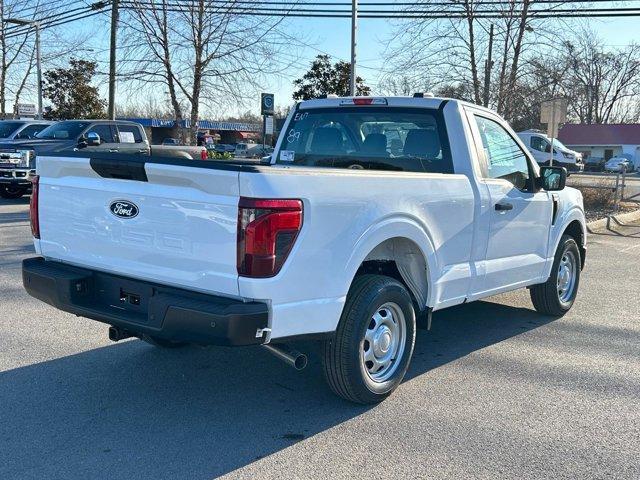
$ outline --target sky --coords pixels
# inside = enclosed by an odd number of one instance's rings
[[[282,76],[271,78],[264,86],[264,91],[274,93],[277,107],[292,105],[293,80],[302,76],[317,54],[329,53],[333,59],[349,61],[350,55],[350,19],[287,19],[282,28],[288,34],[304,38],[303,42],[307,45],[298,49],[299,58]],[[387,41],[396,28],[398,20],[392,24],[384,19],[365,19],[359,20],[357,57],[358,75],[364,78],[365,83],[374,87],[374,93],[380,72],[384,69],[383,59]],[[107,15],[65,25],[69,32],[89,36],[81,55],[75,55],[81,58],[98,60],[102,71],[106,72],[108,67],[109,25]],[[617,18],[580,20],[596,31],[608,46],[617,47],[626,45],[633,41],[640,42],[640,18]],[[215,118],[242,113],[248,110],[259,113],[259,92],[254,103],[240,106],[235,110],[221,111],[211,115]],[[125,102],[129,96],[122,88],[117,95],[117,101]],[[105,98],[107,93],[106,81],[100,83],[100,89]],[[46,61],[42,68],[47,69]]]

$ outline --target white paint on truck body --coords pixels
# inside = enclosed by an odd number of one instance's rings
[[[423,256],[426,284],[416,290],[426,306],[435,310],[547,280],[559,238],[572,220],[585,224],[581,195],[570,187],[556,193],[559,211],[552,226],[552,196],[546,191],[524,192],[505,179],[484,178],[485,153],[474,117],[488,118],[506,130],[525,154],[535,175],[539,169],[518,137],[503,120],[489,110],[457,101],[429,98],[387,98],[388,107],[442,109],[455,173],[359,170],[275,164],[294,113],[338,106],[344,99],[310,100],[291,110],[274,151],[272,165],[260,167],[255,171],[233,171],[153,163],[152,157],[145,165],[148,182],[101,178],[91,169],[88,158],[41,157],[37,163],[40,177],[40,252],[45,258],[201,292],[267,302],[270,310],[271,339],[336,330],[351,282],[362,262],[384,242],[398,238],[415,246],[411,254]],[[242,197],[274,199],[300,199],[303,203],[303,226],[280,272],[272,278],[249,278],[236,274],[238,200]],[[133,219],[119,219],[109,211],[110,202],[122,198],[136,204],[140,213]],[[514,205],[509,212],[496,212],[494,204],[507,201]]]

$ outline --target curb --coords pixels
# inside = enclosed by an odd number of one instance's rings
[[[630,212],[611,217],[615,223],[624,225],[625,222],[632,222],[640,219],[640,209]],[[607,217],[587,223],[586,228],[589,233],[597,233],[607,228]]]

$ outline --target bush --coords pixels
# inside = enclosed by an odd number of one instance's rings
[[[213,150],[207,150],[207,155],[209,159],[228,160],[233,158],[233,155],[229,152],[217,152]]]
[[[581,191],[583,196],[585,209],[589,210],[594,209],[604,209],[614,206],[615,194],[614,188],[615,184],[610,181],[602,179],[594,183],[598,188],[592,188],[579,185],[573,185],[573,187]]]

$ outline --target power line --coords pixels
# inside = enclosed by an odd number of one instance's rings
[[[104,10],[90,11],[88,12],[78,12],[73,14],[68,17],[54,19],[40,22],[40,29],[50,28],[85,19],[104,13]],[[5,36],[5,40],[23,35],[29,32],[33,28],[29,24],[24,30],[11,32]]]
[[[43,15],[49,12],[56,11],[63,7],[62,5],[57,5],[53,6],[49,5],[47,9],[46,7],[48,2],[43,2],[43,3],[31,6],[27,6],[21,10],[16,11],[12,10],[9,12],[10,16],[15,18],[24,17],[28,17],[38,15]],[[85,3],[83,0],[74,0],[64,5],[65,10],[76,4]],[[5,5],[5,16],[8,16],[6,10],[7,5]],[[44,5],[45,8],[39,9]]]
[[[74,12],[83,11],[87,9],[87,7],[79,7],[74,9],[68,10],[64,12],[53,14],[45,18],[34,18],[33,21],[41,22],[43,25],[45,21],[52,21],[58,17],[68,16],[74,13]],[[16,29],[21,29],[25,32],[31,28],[24,25],[11,25],[13,26],[6,27],[5,30],[10,33],[15,33]]]
[[[295,8],[247,7],[234,10],[232,6],[226,7],[216,6],[211,9],[215,13],[222,13],[240,16],[271,16],[314,18],[351,18],[351,11],[343,9],[313,9]],[[630,7],[619,7],[615,8],[602,8],[581,10],[567,9],[531,9],[528,13],[531,17],[540,18],[574,18],[597,17],[633,17],[640,16],[640,8]],[[464,19],[470,16],[466,11],[446,10],[380,10],[362,9],[358,16],[362,18],[372,18],[389,19],[393,18],[420,19]],[[506,12],[493,9],[479,9],[472,13],[473,18],[481,19],[504,18]],[[133,10],[156,10],[155,5],[148,2],[134,2],[130,0],[123,0],[123,8]],[[181,4],[169,3],[163,5],[162,10],[172,12],[186,12],[185,8]]]

